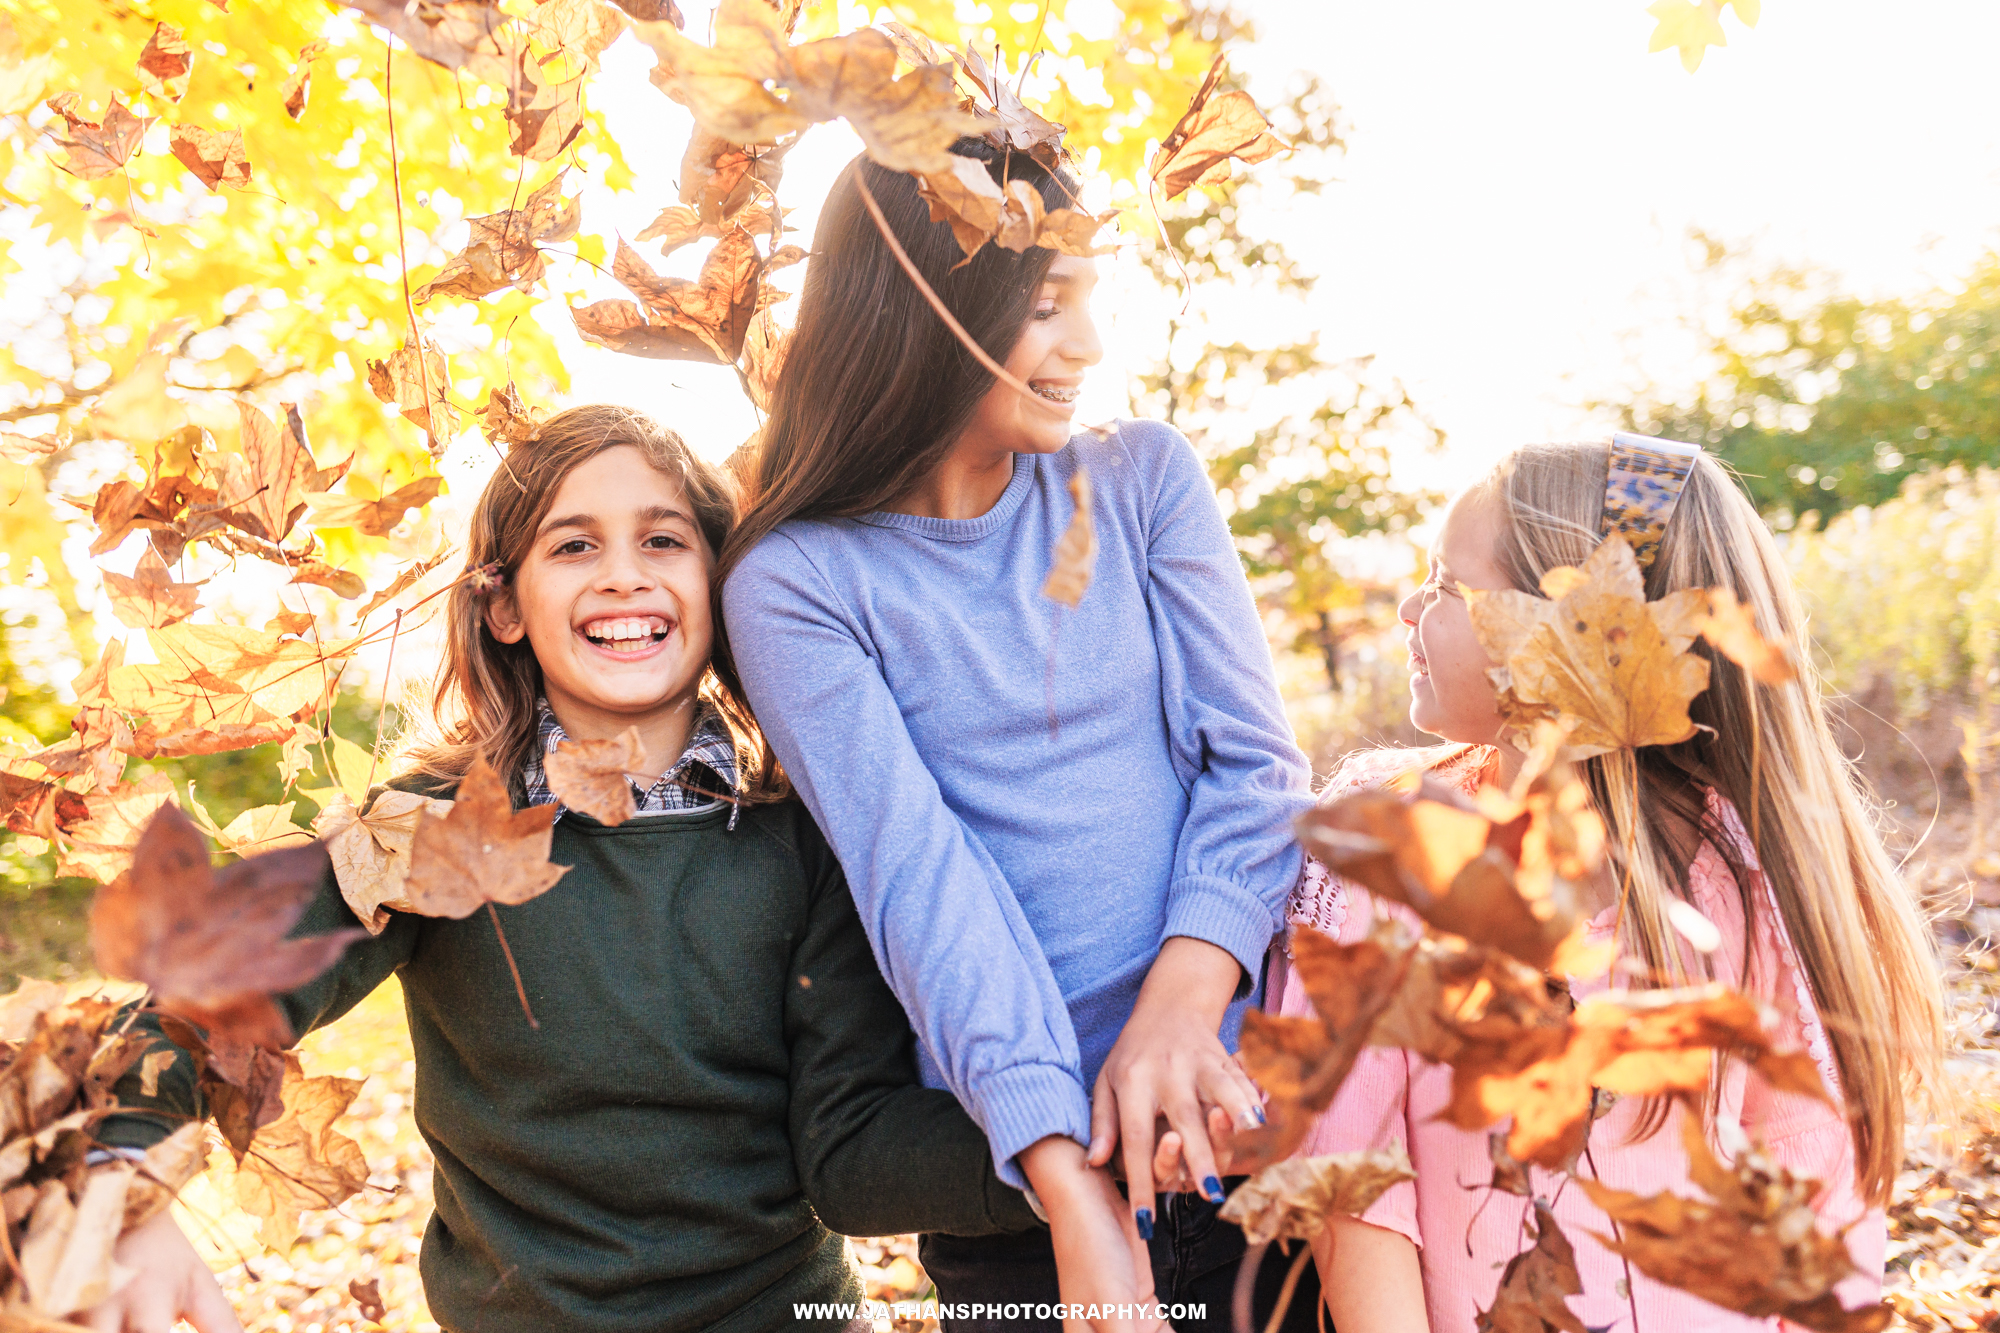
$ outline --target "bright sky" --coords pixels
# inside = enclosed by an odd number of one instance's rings
[[[1301,65],[1321,74],[1343,105],[1349,129],[1342,181],[1304,213],[1269,223],[1321,277],[1307,316],[1334,352],[1377,355],[1377,369],[1401,377],[1451,440],[1445,458],[1408,460],[1409,481],[1447,488],[1515,442],[1583,433],[1592,424],[1576,404],[1617,389],[1638,357],[1664,382],[1696,374],[1695,348],[1673,325],[1693,300],[1688,228],[1755,243],[1762,254],[1824,264],[1867,293],[1907,293],[1950,281],[2000,234],[2000,117],[1993,110],[1993,53],[2000,48],[2000,6],[1989,0],[1933,0],[1889,7],[1878,0],[1768,0],[1754,31],[1725,16],[1730,42],[1689,76],[1673,53],[1646,53],[1652,22],[1640,0],[1542,0],[1532,5],[1446,0],[1398,4],[1351,0],[1263,0],[1253,5],[1260,39],[1233,59],[1267,89]],[[569,358],[578,398],[605,397],[648,407],[718,456],[749,434],[752,418],[725,372],[642,361],[580,347]],[[640,199],[602,200],[593,219],[634,233],[668,197],[684,137],[682,113],[637,78],[613,78],[632,92],[609,111],[641,178]],[[1079,416],[1094,421],[1124,410],[1124,373],[1158,351],[1157,309],[1118,294],[1132,284],[1111,273],[1098,312],[1110,346]],[[807,202],[856,147],[840,127],[819,128],[790,160],[782,196]],[[612,55],[644,68],[651,55],[626,41]],[[706,14],[691,6],[688,32],[701,32]],[[809,237],[812,210],[796,215]]]

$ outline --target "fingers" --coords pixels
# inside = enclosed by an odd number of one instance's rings
[[[242,1327],[212,1274],[203,1265],[200,1271],[192,1276],[183,1314],[199,1333],[243,1333]],[[169,1327],[163,1324],[162,1333]]]
[[[99,1333],[123,1333],[125,1304],[119,1296],[114,1297],[96,1306],[81,1316],[81,1325]]]
[[[1225,1110],[1235,1128],[1250,1129],[1265,1122],[1261,1091],[1236,1060],[1225,1055],[1219,1059],[1205,1063],[1197,1076],[1197,1086],[1202,1100]]]
[[[1087,1156],[1087,1163],[1093,1167],[1102,1167],[1111,1160],[1117,1141],[1118,1120],[1117,1099],[1107,1069],[1101,1069],[1095,1082],[1091,1105],[1091,1139]]]
[[[1211,1147],[1215,1154],[1215,1164],[1218,1175],[1228,1177],[1233,1160],[1235,1128],[1228,1113],[1220,1107],[1210,1107],[1207,1114],[1208,1129]]]
[[[1134,1099],[1127,1099],[1119,1106],[1119,1119],[1131,1217],[1140,1240],[1150,1240],[1154,1228],[1155,1190],[1152,1170],[1155,1136],[1154,1113],[1151,1107],[1139,1107]]]
[[[1171,1126],[1180,1133],[1183,1140],[1182,1154],[1196,1189],[1212,1203],[1221,1203],[1224,1197],[1206,1126],[1206,1118],[1200,1103],[1186,1095],[1172,1096],[1163,1109]]]
[[[1154,1152],[1152,1173],[1156,1190],[1163,1193],[1175,1193],[1191,1188],[1182,1166],[1182,1137],[1178,1131],[1169,1129],[1160,1136]]]

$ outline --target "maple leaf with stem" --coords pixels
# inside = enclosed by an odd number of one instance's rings
[[[367,363],[369,388],[382,402],[395,404],[403,416],[428,434],[431,457],[440,457],[458,429],[456,413],[449,400],[449,368],[445,354],[419,335],[412,341],[407,340],[385,360],[371,360]]]
[[[240,190],[248,188],[251,177],[251,166],[244,150],[242,132],[235,130],[217,132],[187,123],[177,123],[170,128],[170,150],[188,171],[212,191],[225,187]]]
[[[570,310],[581,337],[616,351],[656,358],[734,363],[741,352],[751,319],[759,309],[759,289],[766,265],[749,233],[739,228],[720,240],[705,261],[698,282],[657,274],[621,237],[611,274],[639,298],[639,304],[613,299]]]
[[[1248,93],[1236,89],[1217,95],[1224,59],[1219,54],[1188,108],[1160,144],[1149,167],[1150,177],[1171,201],[1191,186],[1220,184],[1229,178],[1231,160],[1254,165],[1292,149],[1275,135]]]
[[[69,138],[58,137],[56,142],[68,152],[62,168],[82,181],[99,179],[121,169],[138,149],[147,129],[154,123],[155,118],[133,115],[115,95],[111,97],[102,123],[85,120],[75,112],[82,99],[76,92],[65,92],[47,101],[48,108],[62,118],[68,130]]]
[[[193,61],[192,51],[180,30],[160,21],[136,61],[136,70],[142,80],[158,90],[167,101],[178,102],[186,93]]]
[[[1503,1271],[1492,1307],[1479,1313],[1475,1333],[1591,1333],[1567,1305],[1566,1298],[1584,1292],[1572,1244],[1559,1228],[1552,1207],[1540,1200],[1534,1201],[1536,1244],[1513,1257]]]
[[[261,1219],[260,1240],[281,1254],[296,1240],[301,1212],[335,1207],[365,1187],[370,1168],[358,1144],[332,1127],[362,1088],[364,1080],[326,1076],[306,1078],[294,1060],[288,1064],[281,1090],[282,1115],[256,1131],[238,1166],[233,1187],[236,1199],[246,1212]]]
[[[541,420],[527,406],[511,381],[503,387],[497,385],[489,390],[488,401],[479,411],[482,430],[492,442],[509,446],[534,442],[540,438]]]
[[[541,247],[575,238],[581,223],[581,200],[562,198],[563,172],[536,189],[520,207],[467,219],[470,231],[466,247],[449,259],[443,269],[414,293],[412,300],[421,305],[435,295],[455,295],[473,300],[509,287],[529,293],[547,270]]]
[[[1235,1188],[1221,1210],[1222,1219],[1239,1224],[1252,1245],[1283,1239],[1317,1240],[1333,1215],[1361,1215],[1394,1184],[1415,1179],[1415,1173],[1401,1144],[1388,1149],[1288,1158],[1270,1165]]]
[[[1754,1319],[1774,1317],[1822,1333],[1875,1333],[1890,1326],[1893,1311],[1883,1302],[1847,1310],[1833,1291],[1837,1283],[1856,1270],[1844,1239],[1820,1230],[1812,1201],[1824,1191],[1821,1182],[1795,1175],[1773,1161],[1760,1146],[1751,1145],[1730,1168],[1717,1160],[1702,1131],[1702,1117],[1684,1109],[1682,1131],[1693,1183],[1711,1197],[1700,1199],[1669,1193],[1643,1197],[1581,1177],[1576,1182],[1614,1223],[1614,1235],[1592,1234],[1606,1247],[1655,1280]]]
[[[545,773],[551,792],[566,806],[608,826],[618,826],[638,813],[632,793],[632,776],[643,771],[645,751],[636,727],[628,727],[624,733],[609,740],[566,740],[545,757]]]
[[[438,819],[447,815],[453,803],[393,789],[383,790],[371,803],[341,790],[330,797],[312,827],[325,844],[344,900],[371,934],[378,934],[389,925],[391,910],[416,911],[403,892],[419,813]]]
[[[218,872],[211,868],[207,844],[194,824],[176,806],[166,805],[153,816],[137,844],[131,869],[97,891],[91,910],[91,936],[96,964],[105,974],[142,982],[151,988],[158,1006],[208,1030],[211,1042],[221,1039],[278,1048],[294,1035],[270,996],[297,987],[326,970],[362,931],[345,930],[299,939],[286,938],[318,887],[328,865],[325,850],[316,844],[246,857]]]
[[[1542,580],[1542,598],[1517,591],[1464,589],[1476,635],[1495,667],[1490,670],[1503,719],[1524,732],[1539,718],[1553,713],[1574,721],[1567,752],[1578,758],[1624,748],[1681,743],[1696,734],[1688,704],[1709,685],[1709,662],[1688,651],[1709,601],[1706,589],[1684,589],[1648,603],[1632,547],[1615,533],[1603,541],[1580,567],[1552,568]]]
[[[130,577],[108,571],[102,576],[115,614],[122,624],[135,629],[157,628],[183,620],[192,615],[197,608],[196,593],[206,580],[183,583],[174,581],[166,563],[152,547],[148,546]]]

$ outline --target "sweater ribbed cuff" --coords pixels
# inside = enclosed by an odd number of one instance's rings
[[[1049,1064],[1024,1064],[1001,1069],[971,1085],[969,1091],[993,1153],[995,1168],[1002,1181],[1020,1190],[1029,1184],[1016,1159],[1018,1153],[1051,1134],[1065,1134],[1087,1147],[1090,1135],[1089,1102],[1076,1073]]]
[[[1222,878],[1190,876],[1176,880],[1170,887],[1167,920],[1160,940],[1183,935],[1216,945],[1233,955],[1244,969],[1234,999],[1241,999],[1250,993],[1262,971],[1265,956],[1277,930],[1272,910],[1250,890]]]

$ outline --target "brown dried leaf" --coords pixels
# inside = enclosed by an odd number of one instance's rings
[[[208,848],[196,826],[177,807],[161,807],[140,838],[130,871],[99,890],[91,908],[91,935],[96,963],[104,974],[140,981],[153,988],[157,1005],[209,1030],[210,1041],[231,1040],[273,1047],[285,1046],[293,1034],[269,996],[303,984],[329,967],[360,932],[343,930],[301,939],[285,938],[313,895],[328,865],[325,851],[316,844],[243,858],[218,873],[210,867]]]
[[[701,128],[739,145],[774,144],[814,123],[845,117],[873,160],[890,169],[920,173],[947,170],[950,145],[963,134],[979,132],[978,121],[961,109],[950,70],[934,64],[896,78],[897,49],[890,36],[871,28],[792,47],[786,40],[785,17],[763,0],[723,0],[715,14],[715,45],[694,43],[666,24],[635,24],[635,31],[660,57],[653,81],[690,108]]]
[[[288,1070],[283,1089],[283,1115],[257,1132],[239,1166],[235,1182],[236,1199],[245,1211],[263,1220],[259,1235],[266,1245],[283,1254],[297,1238],[300,1212],[335,1207],[365,1186],[370,1169],[358,1143],[333,1129],[333,1122],[347,1109],[363,1085],[363,1080],[332,1077],[301,1078]]]
[[[397,35],[417,54],[450,70],[464,69],[511,86],[511,79],[518,77],[519,65],[512,34],[503,30],[510,19],[495,0],[339,0],[344,5],[361,13],[369,22]]]
[[[107,1001],[85,998],[52,1006],[36,1016],[31,1034],[0,1072],[0,1144],[59,1126],[59,1118],[71,1113],[104,1031],[116,1014],[117,1006]],[[8,1183],[29,1163],[25,1160],[9,1165],[13,1174],[0,1174],[0,1184]]]
[[[248,401],[238,400],[242,453],[224,456],[218,503],[224,507],[226,520],[233,526],[274,544],[283,543],[306,508],[308,494],[323,488],[322,474],[304,441],[288,426],[282,429]]]
[[[170,101],[178,102],[186,93],[193,60],[192,51],[179,30],[161,21],[156,27],[137,60],[136,69],[143,83]]]
[[[378,1323],[386,1320],[387,1310],[379,1286],[379,1279],[371,1279],[365,1283],[358,1279],[352,1279],[349,1284],[349,1294],[356,1302],[362,1318]]]
[[[756,204],[772,200],[782,176],[783,158],[795,141],[739,145],[697,126],[681,161],[680,204],[692,206],[703,233],[719,236],[738,223],[754,232],[760,229],[756,212],[739,218]],[[665,213],[635,239],[646,240],[657,227],[677,225]],[[762,230],[769,230],[768,208],[761,224]],[[672,246],[663,246],[662,254],[670,252]]]
[[[952,154],[947,168],[919,176],[919,194],[929,205],[931,222],[947,221],[967,261],[999,232],[1007,199],[983,162],[974,158]]]
[[[307,845],[313,841],[312,836],[291,821],[296,801],[254,807],[241,812],[226,826],[217,826],[205,808],[193,799],[193,783],[188,792],[196,823],[216,843],[222,852],[239,856],[247,856]]]
[[[67,150],[68,157],[60,166],[80,180],[98,179],[121,169],[138,149],[146,131],[156,118],[135,116],[115,96],[111,96],[103,123],[84,120],[76,112],[81,97],[74,92],[65,92],[47,102],[48,107],[65,121],[69,138],[57,137],[57,143]]]
[[[1502,1275],[1492,1308],[1480,1313],[1476,1326],[1476,1333],[1591,1333],[1567,1305],[1566,1297],[1583,1293],[1583,1286],[1575,1262],[1573,1246],[1560,1229],[1548,1204],[1535,1200],[1536,1244],[1510,1260]]]
[[[172,782],[164,773],[150,773],[137,782],[91,793],[84,798],[89,817],[74,821],[66,831],[66,845],[58,857],[57,870],[59,875],[79,875],[107,882],[125,873],[143,832],[158,811],[173,800]]]
[[[208,1153],[206,1126],[201,1120],[195,1120],[183,1125],[165,1139],[147,1149],[136,1175],[127,1190],[121,1233],[143,1224],[168,1206],[181,1188],[204,1169]],[[172,1052],[161,1051],[146,1057],[148,1064],[161,1056],[171,1063]]]
[[[969,107],[981,126],[978,132],[997,148],[1034,157],[1046,165],[1055,165],[1065,128],[1040,116],[1025,105],[1007,81],[1003,67],[989,67],[976,48],[970,47],[963,51],[951,53],[990,105]]]
[[[1695,628],[1717,651],[1744,668],[1760,683],[1774,686],[1798,680],[1798,670],[1790,648],[1765,638],[1757,627],[1750,606],[1738,602],[1732,589],[1719,587],[1709,590],[1707,610],[1696,615]]]
[[[1187,110],[1159,146],[1149,171],[1169,201],[1194,185],[1216,185],[1228,180],[1230,159],[1253,165],[1290,150],[1290,146],[1277,138],[1247,92],[1232,91],[1215,96],[1223,60],[1219,57]]]
[[[0,824],[14,832],[53,841],[91,818],[87,798],[53,783],[38,781],[12,773],[0,772]]]
[[[117,667],[108,674],[103,702],[145,720],[134,729],[134,757],[211,753],[284,739],[297,727],[294,718],[327,705],[336,688],[342,665],[355,648],[355,640],[312,642],[283,638],[278,630],[182,622],[146,632],[158,662]]]
[[[64,442],[56,435],[27,436],[16,432],[0,430],[0,459],[12,464],[23,465],[35,463],[64,447]]]
[[[295,121],[301,118],[308,103],[312,62],[326,50],[328,44],[322,40],[316,40],[299,49],[297,63],[281,87],[284,108],[288,116]]]
[[[120,1162],[100,1168],[85,1177],[79,1197],[73,1204],[67,1186],[60,1180],[44,1180],[20,1246],[19,1269],[31,1309],[54,1319],[102,1304],[119,1285],[112,1258],[124,1214],[126,1192],[137,1170],[132,1164]]]
[[[251,167],[243,148],[241,131],[216,132],[182,122],[170,128],[170,148],[174,156],[199,180],[212,191],[224,186],[240,190],[249,187]]]
[[[391,582],[374,594],[360,609],[356,614],[357,621],[364,620],[375,610],[393,600],[443,563],[451,551],[448,546],[430,557],[414,562],[400,570]]]
[[[414,346],[407,341],[386,359],[368,361],[369,387],[379,400],[396,405],[403,416],[428,434],[431,457],[440,457],[458,429],[456,412],[449,402],[449,367],[446,355],[420,337]]]
[[[635,726],[611,740],[565,740],[545,757],[545,774],[552,793],[566,806],[608,826],[620,825],[637,814],[630,776],[641,772],[645,763],[645,750]]]
[[[533,161],[544,162],[552,160],[568,148],[581,131],[584,114],[582,92],[589,76],[585,73],[565,82],[540,85],[527,105],[519,110],[509,109],[505,114],[516,132],[509,151]]]
[[[419,812],[436,819],[446,816],[453,803],[389,788],[383,791],[361,814],[345,792],[334,795],[312,826],[325,842],[343,898],[370,933],[378,934],[389,925],[389,910],[416,911],[403,892]]]
[[[1575,720],[1569,752],[1581,757],[1621,748],[1680,743],[1696,733],[1687,706],[1708,685],[1709,663],[1688,651],[1709,596],[1703,589],[1685,589],[1648,603],[1631,545],[1615,533],[1600,544],[1580,570],[1564,567],[1551,570],[1543,582],[1544,598],[1509,590],[1465,590],[1476,634],[1495,666],[1489,673],[1499,691],[1503,718],[1522,731],[1550,712]]]
[[[743,347],[743,370],[753,404],[762,412],[770,412],[777,382],[791,344],[792,330],[778,324],[768,310],[759,313],[753,320]]]
[[[522,17],[525,30],[545,45],[593,71],[597,68],[602,51],[622,34],[626,26],[625,17],[617,10],[596,0],[538,0],[536,7]]]
[[[441,477],[432,475],[419,478],[377,499],[368,499],[341,492],[316,492],[306,494],[305,499],[311,511],[308,524],[316,528],[352,527],[364,536],[385,537],[400,524],[408,511],[422,508],[438,495],[443,483]]]
[[[141,1062],[141,1095],[150,1099],[158,1095],[158,1081],[161,1075],[174,1064],[176,1057],[174,1051],[162,1049],[145,1055]]]
[[[1318,1239],[1333,1214],[1360,1216],[1395,1183],[1415,1179],[1415,1173],[1400,1143],[1388,1149],[1310,1157],[1291,1157],[1273,1164],[1235,1188],[1221,1210],[1221,1218],[1239,1224],[1253,1245],[1284,1239]]]
[[[157,628],[188,618],[197,609],[196,593],[206,580],[184,583],[175,582],[165,563],[149,546],[130,577],[107,571],[103,577],[116,616],[123,624],[136,629]]]
[[[529,409],[510,380],[504,388],[496,387],[489,390],[488,401],[479,413],[483,431],[491,441],[509,446],[531,443],[539,439],[541,423],[537,415]]]
[[[553,803],[514,811],[503,781],[483,761],[476,761],[460,785],[450,811],[441,819],[418,812],[404,894],[417,914],[461,919],[488,902],[514,906],[539,896],[554,885],[569,868],[548,863],[556,807]]]
[[[564,176],[560,173],[533,192],[521,207],[468,219],[470,233],[466,248],[446,262],[446,266],[412,296],[419,304],[439,294],[476,299],[509,286],[529,293],[547,268],[539,246],[573,239],[581,222],[581,199],[560,197]]]
[[[1068,485],[1074,504],[1072,518],[1054,552],[1051,570],[1044,584],[1043,595],[1073,608],[1077,607],[1091,580],[1097,555],[1097,546],[1092,515],[1091,488],[1087,470],[1079,463]]]
[[[739,357],[752,317],[756,314],[763,262],[749,233],[739,228],[720,240],[704,263],[698,282],[659,275],[621,238],[612,267],[613,275],[640,299],[644,310],[622,301],[604,301],[570,311],[582,337],[614,350],[648,357],[732,363]]]
[[[68,989],[59,983],[23,976],[15,991],[0,1000],[0,1041],[16,1045],[27,1041],[35,1030],[41,1015],[65,1002]]]
[[[1855,1268],[1843,1239],[1819,1230],[1811,1202],[1824,1188],[1819,1181],[1792,1175],[1754,1144],[1731,1168],[1718,1162],[1703,1136],[1699,1115],[1683,1117],[1683,1137],[1694,1181],[1710,1194],[1713,1201],[1668,1194],[1643,1197],[1580,1178],[1576,1182],[1617,1225],[1617,1234],[1596,1239],[1653,1279],[1754,1319],[1774,1316],[1823,1333],[1874,1333],[1889,1326],[1892,1314],[1886,1303],[1845,1310],[1832,1289]]]

